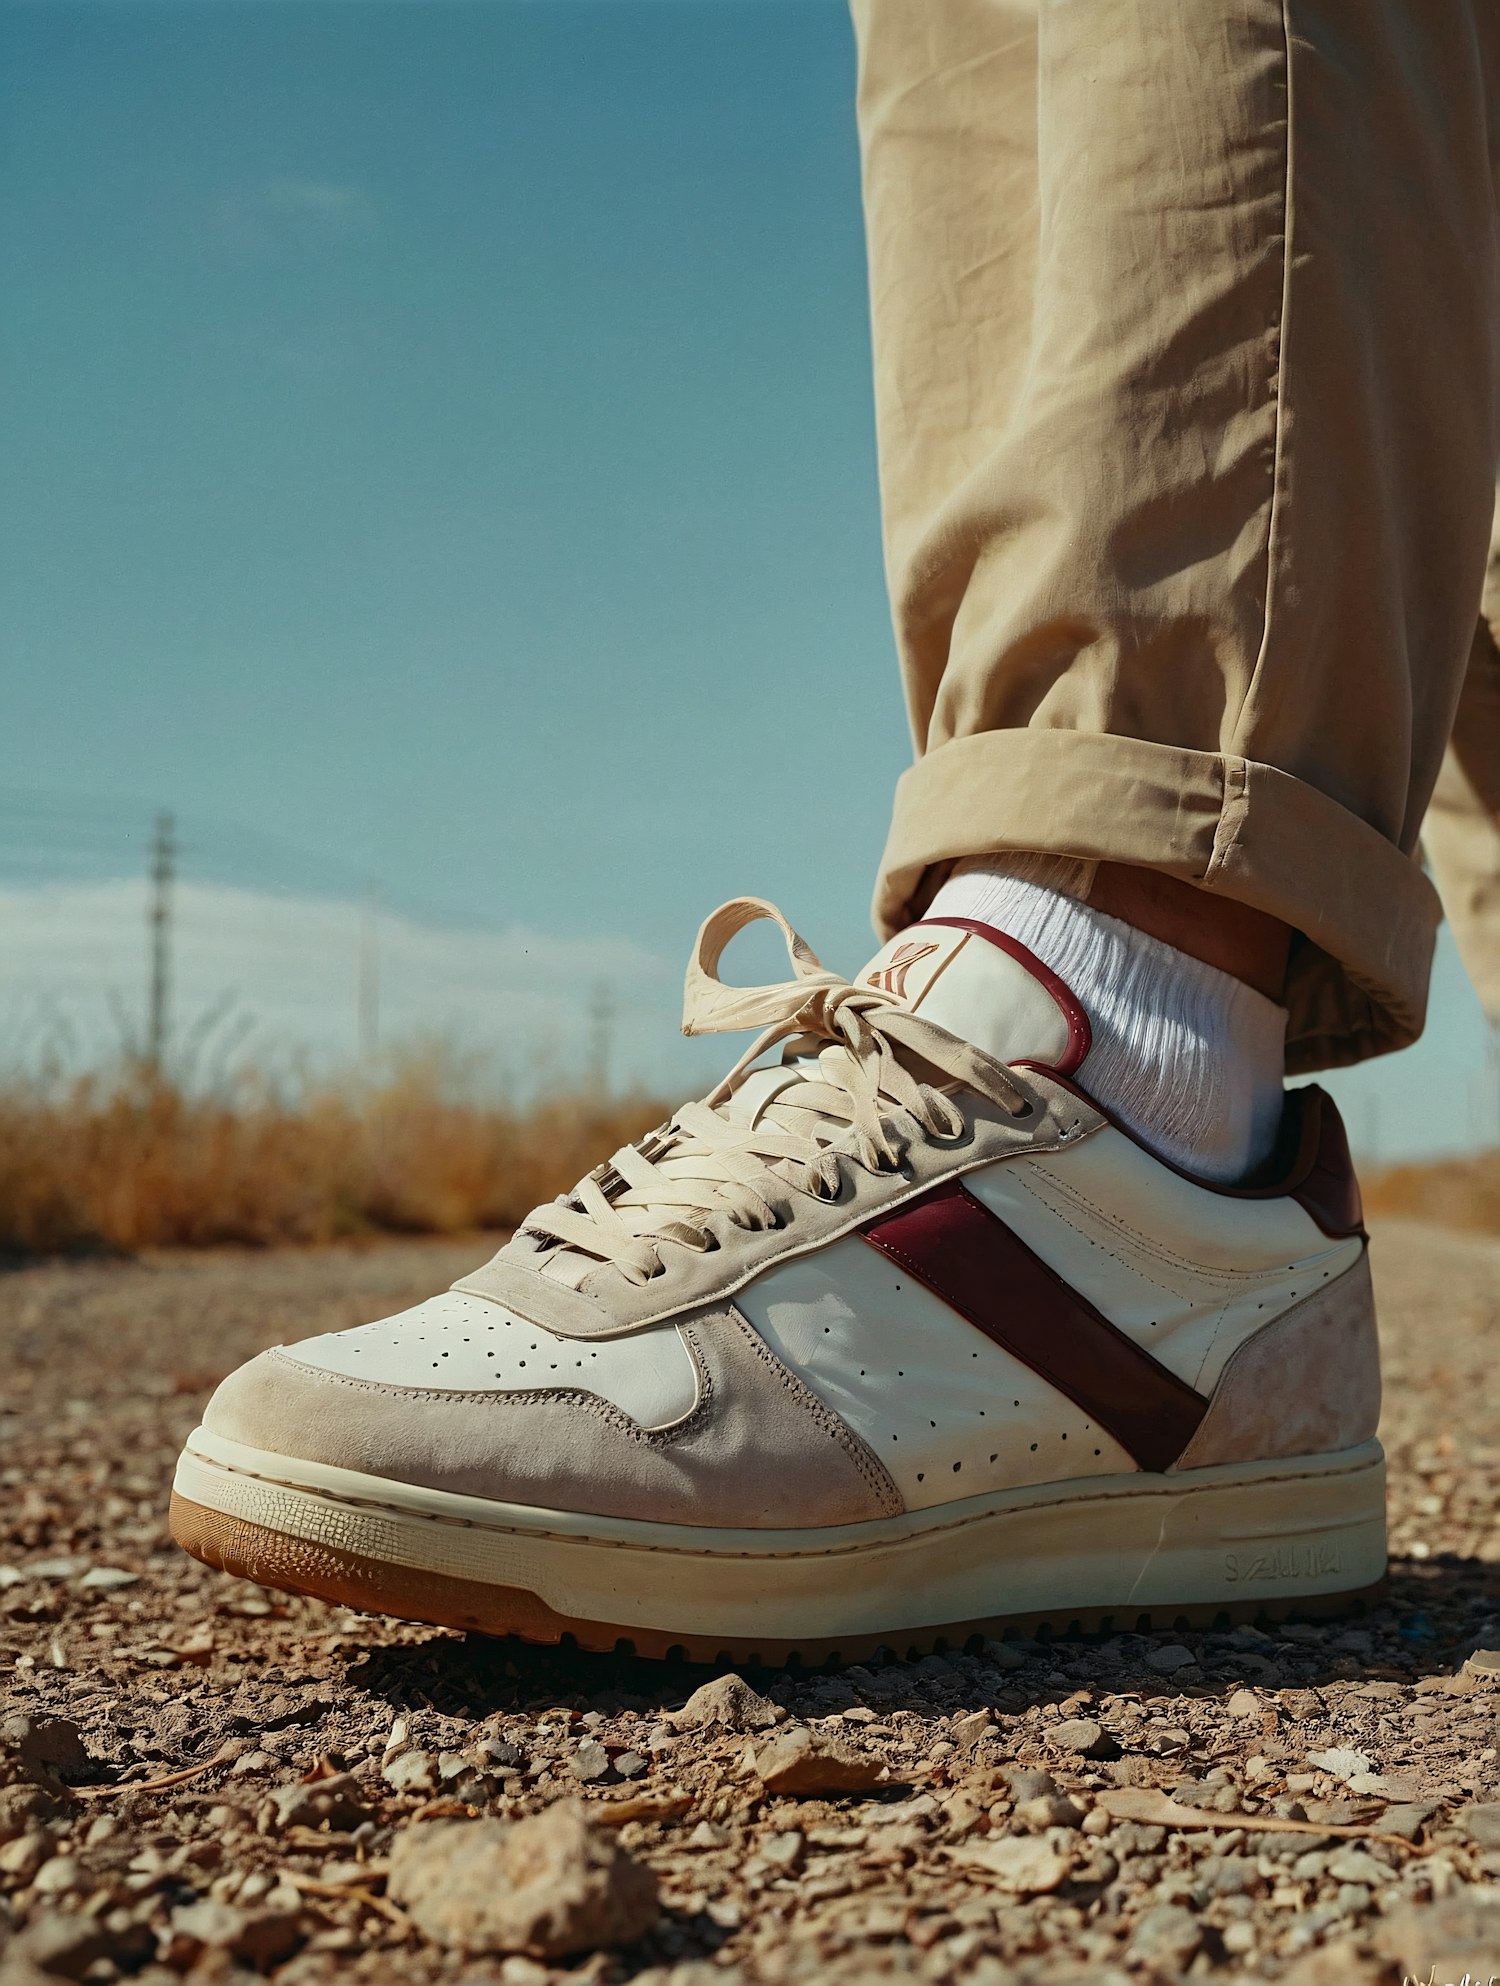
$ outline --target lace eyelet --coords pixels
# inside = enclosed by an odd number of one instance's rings
[[[1036,1107],[1031,1101],[1025,1101],[1021,1108],[1009,1113],[1013,1121],[1023,1121],[1035,1115]]]

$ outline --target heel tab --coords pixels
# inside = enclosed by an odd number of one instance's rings
[[[1368,1238],[1363,1216],[1362,1199],[1342,1118],[1332,1097],[1315,1084],[1289,1093],[1288,1107],[1300,1110],[1298,1156],[1285,1189],[1331,1239]]]

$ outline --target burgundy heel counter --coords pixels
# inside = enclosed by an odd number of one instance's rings
[[[1327,1236],[1337,1239],[1366,1235],[1361,1195],[1343,1122],[1333,1098],[1314,1085],[1302,1093],[1305,1130],[1304,1150],[1310,1155],[1306,1168],[1292,1190],[1292,1195]]]

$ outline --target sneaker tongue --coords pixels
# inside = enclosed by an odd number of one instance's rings
[[[1069,988],[1022,944],[990,926],[972,920],[932,919],[912,925],[890,941],[858,976],[857,985],[874,986],[896,997],[901,1005],[975,1045],[997,1061],[1038,1066],[1063,1075],[1073,1074],[1088,1053],[1090,1040],[1087,1016]]]

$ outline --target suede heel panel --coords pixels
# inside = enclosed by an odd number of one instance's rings
[[[1208,1412],[1175,1466],[1180,1470],[1225,1463],[1336,1452],[1372,1439],[1378,1423],[1381,1397],[1378,1342],[1367,1251],[1351,1270],[1300,1303],[1239,1347],[1220,1376]]]

